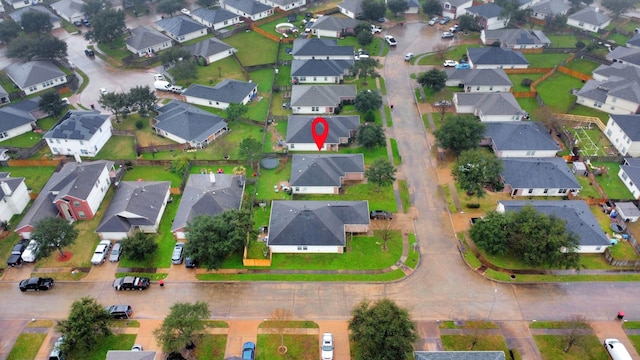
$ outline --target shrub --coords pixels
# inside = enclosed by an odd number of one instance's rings
[[[525,87],[529,87],[533,82],[534,81],[528,78],[526,78],[522,80],[521,85]]]
[[[135,127],[139,130],[143,129],[144,127],[144,122],[141,120],[137,120],[135,123]]]
[[[580,41],[577,41],[575,45],[577,49],[582,49],[587,45],[584,42]]]
[[[466,206],[467,208],[472,209],[476,209],[480,208],[480,204],[478,203],[467,203]]]
[[[367,122],[375,122],[375,112],[372,110],[370,110],[366,112],[364,116],[364,121]]]

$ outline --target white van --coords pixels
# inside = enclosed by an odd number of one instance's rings
[[[62,335],[55,343],[51,352],[48,359],[51,360],[64,360],[64,357],[61,348],[64,338]]]
[[[625,347],[619,340],[611,338],[611,339],[604,339],[604,345],[608,353],[612,360],[632,360],[632,358],[628,352]]]

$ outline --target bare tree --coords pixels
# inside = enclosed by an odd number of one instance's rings
[[[397,223],[395,219],[389,220],[383,220],[373,221],[373,229],[375,234],[381,238],[383,244],[381,249],[384,251],[388,251],[387,243],[393,235],[398,229]]]
[[[467,321],[465,327],[474,330],[471,339],[470,350],[474,350],[474,348],[478,343],[480,339],[480,330],[483,329],[490,328],[491,323],[489,321],[477,320],[473,320],[471,321]]]
[[[441,60],[444,60],[447,52],[448,52],[449,48],[449,46],[448,45],[444,43],[441,43],[433,47],[434,52],[436,53],[436,57]]]
[[[292,316],[291,312],[285,309],[277,308],[273,312],[269,321],[270,330],[272,334],[280,335],[281,340],[281,344],[278,348],[279,353],[286,353],[287,349],[284,342],[284,336],[288,333],[290,325],[289,322]]]
[[[547,128],[557,133],[561,132],[561,120],[555,115],[551,109],[546,106],[540,106],[535,112],[535,118],[539,119]]]
[[[586,337],[592,333],[592,330],[586,321],[586,317],[583,315],[572,315],[564,322],[565,326],[563,330],[562,338],[565,345],[563,351],[566,353],[574,346],[580,347],[585,341]]]

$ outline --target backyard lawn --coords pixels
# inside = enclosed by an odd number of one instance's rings
[[[113,160],[119,160],[134,159],[136,158],[135,143],[135,138],[132,136],[120,136],[112,135],[111,137],[95,157],[94,160],[102,159]]]
[[[12,177],[24,177],[27,187],[33,191],[33,193],[39,193],[54,172],[55,168],[53,167],[0,167],[0,172],[9,172]]]
[[[541,82],[536,88],[545,104],[555,112],[565,113],[574,102],[576,98],[571,92],[572,89],[580,89],[583,85],[581,80],[559,72],[556,72],[544,81]]]
[[[376,184],[365,184],[348,185],[344,187],[344,193],[337,195],[314,194],[304,195],[294,195],[292,200],[314,200],[347,201],[368,200],[369,204],[369,209],[381,209],[395,213],[398,211],[394,193],[392,185],[381,188],[379,193],[376,190]]]
[[[600,66],[600,64],[593,61],[581,58],[576,58],[565,65],[566,67],[579,72],[583,74],[590,75],[596,68]]]
[[[276,59],[278,44],[275,42],[267,40],[264,36],[252,31],[249,31],[235,35],[231,37],[224,39],[225,42],[239,51],[236,54],[238,58],[243,66],[251,66],[255,65],[275,63]]]
[[[533,81],[545,75],[541,73],[527,73],[523,74],[508,74],[508,76],[511,81],[513,85],[513,92],[527,92],[531,91],[529,86],[523,86],[521,82],[525,79],[529,79]]]
[[[605,174],[596,177],[597,182],[604,190],[611,199],[634,199],[633,196],[623,183],[618,176],[620,165],[618,162],[593,162],[592,165],[598,167],[606,166],[607,170]]]
[[[171,172],[166,168],[159,166],[135,166],[131,169],[126,171],[123,177],[122,181],[136,181],[140,180],[145,181],[171,181],[171,187],[178,187],[183,179],[179,176]]]
[[[233,56],[231,56],[206,66],[197,66],[197,75],[198,83],[210,86],[214,86],[218,83],[226,79],[233,79],[243,81],[247,81],[240,65]]]
[[[571,54],[557,53],[543,53],[539,54],[533,53],[524,54],[525,58],[529,61],[529,68],[552,68],[557,65],[561,65],[563,63],[569,58]]]
[[[5,146],[25,148],[30,148],[37,144],[41,140],[45,133],[44,131],[40,133],[31,131],[26,133],[25,133],[9,139],[0,142],[0,146]]]

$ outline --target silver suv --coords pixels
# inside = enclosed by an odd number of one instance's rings
[[[184,247],[185,243],[183,242],[177,242],[174,248],[172,256],[172,264],[178,265],[182,263],[183,262],[184,254]]]

